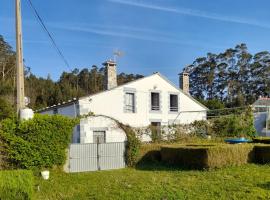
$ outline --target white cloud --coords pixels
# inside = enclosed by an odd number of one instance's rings
[[[181,39],[178,35],[170,34],[166,32],[161,31],[157,31],[153,29],[138,28],[126,26],[110,26],[82,24],[77,25],[79,24],[74,25],[70,24],[64,24],[50,23],[49,26],[56,29],[60,29],[66,31],[73,31],[77,32],[94,34],[101,35],[124,38],[128,38],[140,40],[157,42],[166,43],[177,45],[185,45],[199,47],[208,47],[210,46],[214,48],[224,48],[220,46],[218,46],[211,45],[208,43],[203,43],[199,41],[188,40],[187,38],[183,38]]]
[[[141,1],[121,0],[108,0],[109,2],[126,5],[131,6],[139,7],[149,9],[162,11],[191,16],[195,17],[199,17],[208,19],[221,21],[235,23],[250,25],[268,29],[270,28],[270,24],[265,23],[255,20],[242,18],[230,16],[220,15],[215,13],[211,13],[192,9],[176,7],[165,7],[163,6],[146,3],[144,3]]]

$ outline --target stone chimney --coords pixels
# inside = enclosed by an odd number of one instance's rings
[[[117,87],[117,76],[116,63],[113,61],[110,60],[103,63],[104,67],[105,65],[105,69],[104,86],[104,90],[109,90],[115,87]]]
[[[184,93],[190,94],[189,93],[189,73],[185,72],[183,72],[179,74],[179,83],[180,89],[182,89]]]

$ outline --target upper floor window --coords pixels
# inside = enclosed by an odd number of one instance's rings
[[[135,113],[135,94],[130,92],[126,92],[128,93],[125,93],[125,112],[134,113]]]
[[[151,92],[151,110],[155,111],[159,111],[160,109],[160,94],[156,92]]]
[[[170,111],[173,112],[178,112],[178,95],[174,94],[170,94]]]

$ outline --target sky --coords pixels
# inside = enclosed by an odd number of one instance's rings
[[[209,52],[218,53],[242,43],[246,43],[251,53],[267,50],[270,51],[270,0],[264,0],[154,0],[51,0],[32,0],[32,1],[50,32],[72,68],[76,67],[80,69],[94,65],[101,66],[104,61],[113,58],[113,52],[119,50],[123,52],[123,56],[117,59],[118,67],[118,73],[122,72],[149,75],[155,72],[160,72],[177,84],[178,80],[178,75],[185,66],[191,64],[196,58],[204,56]],[[43,77],[50,75],[56,81],[63,71],[70,71],[53,47],[50,41],[35,18],[27,0],[22,0],[23,38],[23,47],[25,63],[35,75]],[[5,40],[15,48],[15,9],[14,0],[0,0],[0,35],[4,36]]]

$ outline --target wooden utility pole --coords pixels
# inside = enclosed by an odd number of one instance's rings
[[[17,112],[19,115],[19,111],[24,108],[25,108],[24,91],[24,70],[23,61],[22,42],[22,29],[21,10],[21,0],[16,0],[16,59],[17,79],[17,104],[16,102],[17,108]]]

